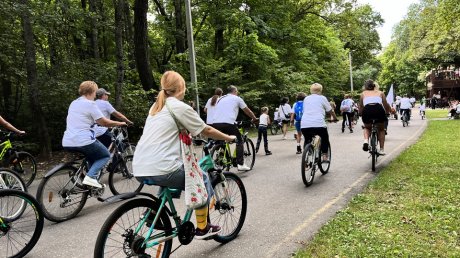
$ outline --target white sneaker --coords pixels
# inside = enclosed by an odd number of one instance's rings
[[[246,165],[247,164],[239,165],[238,163],[237,168],[239,171],[249,171],[251,168]]]
[[[382,156],[386,155],[386,154],[383,149],[380,149],[378,152],[379,155]]]
[[[93,186],[94,187],[101,188],[103,187],[97,180],[92,178],[88,176],[85,176],[85,177],[82,183],[85,185]]]
[[[288,138],[285,136],[283,136],[283,140],[286,140]]]

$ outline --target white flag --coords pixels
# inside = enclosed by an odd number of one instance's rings
[[[394,96],[393,85],[391,85],[390,89],[386,97],[386,99],[389,105],[392,106],[392,105],[394,101]]]

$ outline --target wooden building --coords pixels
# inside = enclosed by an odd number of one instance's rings
[[[434,69],[426,74],[426,97],[431,99],[434,95],[438,98],[456,99],[460,99],[460,68],[449,68],[445,69]]]

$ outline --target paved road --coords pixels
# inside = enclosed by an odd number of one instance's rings
[[[311,187],[306,188],[301,180],[300,169],[300,155],[295,154],[295,142],[291,132],[288,140],[282,140],[280,135],[269,137],[269,145],[274,155],[268,156],[258,153],[254,170],[245,173],[237,172],[243,180],[248,194],[248,211],[246,221],[239,237],[230,243],[223,245],[213,241],[194,241],[190,245],[179,248],[171,257],[288,257],[313,236],[315,232],[339,210],[355,195],[361,191],[378,173],[382,168],[408,146],[416,142],[426,126],[426,120],[422,121],[416,114],[409,127],[404,129],[400,121],[391,120],[385,148],[387,155],[378,159],[377,173],[371,172],[371,162],[367,154],[361,150],[362,140],[362,130],[358,127],[353,134],[347,132],[341,133],[339,124],[329,124],[329,131],[332,148],[332,161],[330,172],[322,177],[319,172]],[[102,204],[94,200],[89,200],[79,216],[69,221],[58,224],[47,222],[40,240],[28,257],[91,257],[98,232],[105,219],[119,204]],[[38,182],[34,182],[29,192],[35,193]],[[157,192],[152,186],[143,190]],[[110,196],[109,189],[105,195]],[[176,202],[181,206],[183,201]],[[182,207],[179,212],[183,214]]]

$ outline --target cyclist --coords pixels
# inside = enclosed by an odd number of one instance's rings
[[[147,117],[143,133],[137,145],[134,156],[133,163],[133,172],[135,177],[142,182],[148,181],[152,182],[156,185],[184,190],[185,184],[185,174],[184,167],[181,157],[180,142],[177,125],[170,112],[171,111],[178,120],[179,125],[195,136],[201,133],[208,137],[220,140],[233,141],[236,137],[222,133],[205,123],[198,115],[192,107],[183,102],[184,96],[186,91],[185,82],[182,76],[176,72],[172,71],[168,71],[163,74],[160,82],[162,88],[158,95],[157,99],[151,108]],[[221,228],[207,223],[208,209],[208,203],[205,207],[195,210],[197,225],[195,236],[199,240],[216,234],[220,232]],[[208,192],[209,199],[213,192],[207,173],[203,172],[205,182]]]
[[[300,154],[302,153],[301,144],[301,138],[302,134],[301,129],[301,120],[303,113],[303,103],[306,96],[306,94],[302,92],[301,92],[297,94],[297,100],[295,104],[294,102],[293,109],[294,113],[291,113],[291,124],[294,122],[295,127],[297,132],[296,137],[297,145],[297,149],[296,154]]]
[[[8,130],[16,133],[20,135],[26,134],[25,133],[25,131],[21,130],[18,129],[8,122],[2,117],[0,115],[0,125],[4,127],[4,128]]]
[[[325,120],[327,114],[333,117],[333,121],[337,121],[336,115],[326,97],[322,95],[323,86],[318,83],[313,83],[310,88],[311,95],[307,96],[304,100],[303,105],[303,113],[301,121],[301,130],[305,140],[304,146],[305,145],[310,142],[315,135],[319,135],[321,138],[321,143],[322,161],[328,161],[329,159],[328,154],[327,156],[329,145],[329,137],[327,128]]]
[[[122,121],[126,122],[126,124],[130,125],[134,124],[120,112],[116,110],[110,103],[108,100],[111,92],[107,92],[104,88],[99,88],[96,92],[96,98],[95,102],[97,106],[104,116],[105,118],[110,119],[111,115],[112,115]],[[95,130],[96,137],[102,144],[108,148],[112,141],[112,135],[107,127],[95,125],[94,132]]]
[[[412,108],[415,107],[415,103],[416,101],[415,97],[411,96],[410,99],[409,98]]]
[[[279,112],[278,116],[280,120],[281,118],[282,123],[283,127],[282,125],[283,139],[285,140],[288,138],[286,137],[288,124],[289,124],[292,111],[291,106],[288,104],[289,100],[287,97],[283,97],[281,100],[281,102],[279,108],[278,107]]]
[[[215,94],[209,99],[208,100],[206,104],[204,110],[206,114],[207,112],[206,123],[206,124],[211,125],[212,125],[213,121],[212,122],[214,114],[215,106],[218,100],[222,97],[223,91],[221,88],[216,88],[215,90]]]
[[[344,99],[341,103],[340,110],[341,111],[343,116],[342,129],[341,128],[342,133],[344,133],[346,120],[348,119],[348,126],[351,134],[352,132],[353,134],[353,128],[352,124],[353,118],[353,108],[354,102],[351,98],[351,95],[349,94],[345,94]]]
[[[403,98],[401,98],[400,106],[400,110],[401,120],[402,120],[404,112],[407,112],[407,117],[409,122],[411,115],[411,111],[412,105],[409,99],[407,94],[405,94],[404,93]]]
[[[368,142],[372,125],[372,120],[376,120],[378,131],[378,140],[380,144],[380,150],[378,151],[379,155],[385,155],[384,148],[385,135],[384,124],[387,119],[387,115],[390,111],[391,108],[386,100],[385,94],[380,91],[375,89],[376,85],[373,80],[370,79],[365,82],[363,91],[360,97],[359,104],[359,113],[361,114],[364,125],[364,132],[363,130],[364,137],[363,150],[368,152],[369,148],[369,144]]]
[[[126,126],[126,122],[121,122],[115,121],[105,118],[94,101],[98,87],[96,83],[92,81],[85,81],[80,84],[79,91],[80,97],[75,100],[70,104],[66,121],[66,129],[62,140],[62,144],[65,150],[82,152],[89,162],[90,167],[82,183],[91,186],[101,188],[102,186],[97,180],[99,172],[109,160],[110,156],[108,149],[100,142],[96,139],[93,125],[96,123],[102,126],[110,127],[115,126]]]
[[[270,119],[268,115],[268,111],[269,111],[268,107],[262,107],[261,110],[261,114],[259,119],[258,134],[257,142],[255,152],[257,153],[259,149],[261,141],[262,135],[263,137],[264,143],[264,147],[266,155],[272,155],[272,152],[268,149],[267,128],[270,123],[271,123]]]
[[[235,123],[237,117],[240,109],[248,116],[254,121],[257,119],[253,112],[252,112],[246,104],[243,99],[238,96],[238,91],[236,86],[232,85],[228,87],[228,94],[221,97],[218,101],[214,112],[213,121],[213,127],[220,131],[237,137],[236,147],[237,165],[237,169],[241,171],[247,171],[251,168],[244,164],[244,150],[243,139]]]

